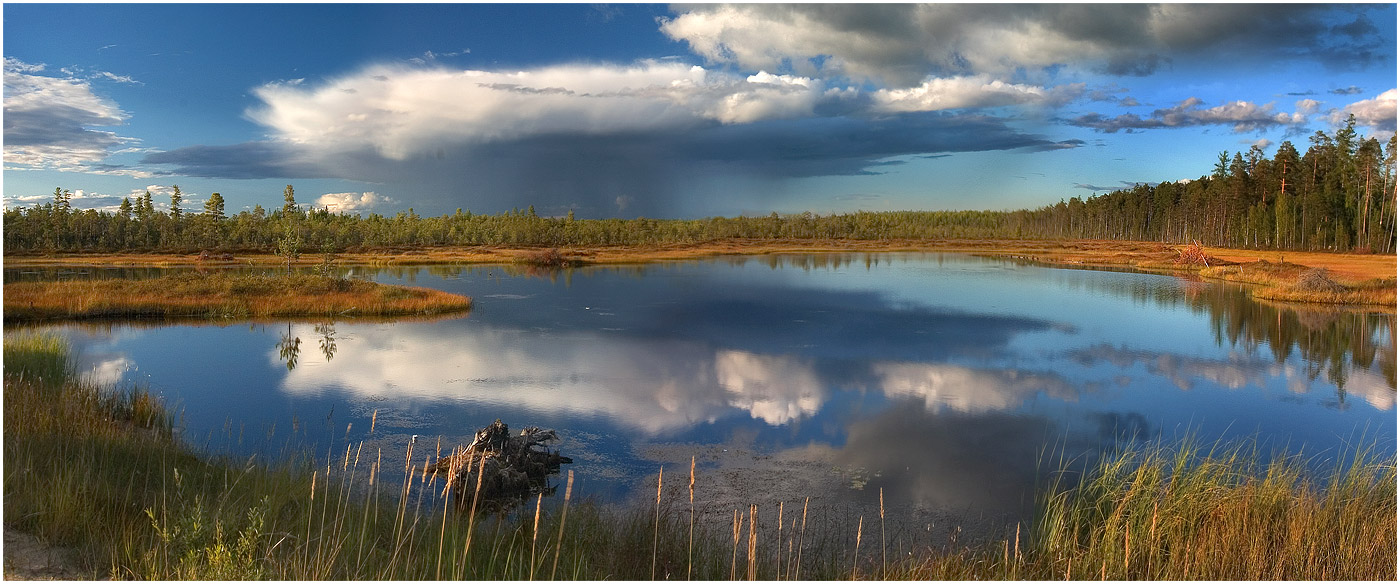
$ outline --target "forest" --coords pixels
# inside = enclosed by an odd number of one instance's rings
[[[282,207],[269,211],[260,206],[228,216],[220,193],[211,194],[199,212],[183,210],[179,186],[173,187],[166,211],[158,210],[150,194],[124,199],[117,211],[75,210],[71,203],[71,191],[56,187],[51,202],[3,211],[5,253],[152,251],[186,253],[202,251],[276,251],[293,247],[305,251],[352,251],[388,248],[489,245],[546,246],[650,245],[740,239],[854,239],[858,240],[976,238],[1144,240],[1256,249],[1349,251],[1367,253],[1396,252],[1396,138],[1385,143],[1358,136],[1352,119],[1334,133],[1314,132],[1303,154],[1289,141],[1282,142],[1271,159],[1257,145],[1242,153],[1221,152],[1211,174],[1192,180],[1144,184],[1082,199],[1076,197],[1034,210],[859,212],[825,215],[811,213],[706,219],[582,219],[538,216],[532,207],[489,216],[462,210],[436,217],[421,217],[412,209],[392,215],[333,213],[325,209],[302,209],[290,184],[284,189]]]

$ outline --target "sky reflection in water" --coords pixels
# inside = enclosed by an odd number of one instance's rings
[[[341,451],[347,441],[400,453],[412,433],[453,444],[492,420],[558,429],[584,493],[612,501],[650,495],[660,463],[681,478],[692,454],[702,462],[701,498],[717,506],[784,500],[859,505],[877,496],[939,516],[1016,516],[1026,511],[1047,443],[1076,454],[1095,451],[1122,437],[1259,435],[1274,445],[1326,450],[1366,433],[1394,449],[1395,421],[1394,315],[1301,312],[1256,304],[1238,287],[1190,282],[1167,276],[1040,268],[1003,260],[940,254],[846,254],[727,259],[629,268],[592,268],[540,278],[499,267],[411,269],[376,272],[379,281],[428,286],[472,295],[478,304],[467,318],[430,322],[138,327],[65,327],[99,380],[144,382],[182,407],[187,439],[218,451],[274,453],[281,446]],[[295,368],[277,346],[282,339],[301,339]]]

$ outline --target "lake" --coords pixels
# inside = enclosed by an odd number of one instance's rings
[[[218,454],[276,457],[302,451],[339,464],[349,444],[400,462],[412,436],[433,448],[469,442],[473,431],[499,418],[516,430],[534,425],[559,431],[558,449],[574,459],[575,494],[618,505],[654,501],[658,468],[663,467],[669,492],[683,502],[691,456],[698,460],[697,501],[717,515],[751,503],[801,505],[804,500],[835,513],[870,515],[878,497],[937,534],[959,525],[1004,525],[1027,518],[1036,486],[1057,465],[1059,453],[1085,460],[1123,440],[1256,437],[1267,450],[1306,451],[1326,468],[1342,445],[1364,441],[1393,452],[1396,432],[1396,315],[1260,304],[1241,286],[1164,275],[1048,268],[1014,260],[936,253],[774,255],[551,272],[504,266],[357,269],[357,276],[472,295],[476,307],[465,317],[432,321],[173,325],[136,323],[51,326],[73,342],[87,374],[103,382],[146,385],[178,410],[184,440]],[[6,270],[6,280],[47,276]]]

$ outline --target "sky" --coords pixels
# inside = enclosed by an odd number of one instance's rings
[[[1396,133],[1396,4],[1028,4],[792,4],[700,5],[602,4],[3,4],[3,10],[4,102],[4,205],[8,208],[48,202],[56,186],[72,190],[74,207],[113,210],[122,198],[150,191],[163,209],[172,185],[180,186],[188,212],[219,191],[230,215],[254,207],[281,208],[283,187],[293,184],[298,203],[339,212],[436,215],[461,209],[490,214],[533,205],[542,216],[692,217],[900,210],[1032,208],[1132,185],[1196,178],[1209,173],[1219,153],[1260,146],[1269,157],[1285,139],[1304,151],[1314,131],[1333,132],[1353,114],[1360,134],[1387,140]]]

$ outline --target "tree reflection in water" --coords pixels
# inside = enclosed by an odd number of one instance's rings
[[[337,350],[337,346],[336,331],[334,322],[325,322],[315,326],[315,332],[321,336],[319,343],[320,351],[328,363],[332,360]]]
[[[1391,389],[1397,386],[1396,337],[1396,314],[1379,310],[1323,305],[1286,304],[1255,300],[1245,286],[1216,282],[1205,282],[1193,277],[1178,277],[1179,289],[1143,285],[1133,280],[1084,280],[1085,285],[1163,307],[1187,306],[1195,313],[1209,315],[1210,326],[1217,345],[1255,350],[1266,344],[1276,363],[1283,364],[1295,350],[1306,363],[1307,378],[1314,380],[1323,374],[1342,394],[1353,369],[1370,369],[1376,364]]]
[[[292,323],[288,321],[288,328],[286,334],[281,334],[280,339],[276,346],[278,350],[280,359],[286,364],[288,371],[294,370],[297,364],[300,351],[301,338],[292,336]]]

